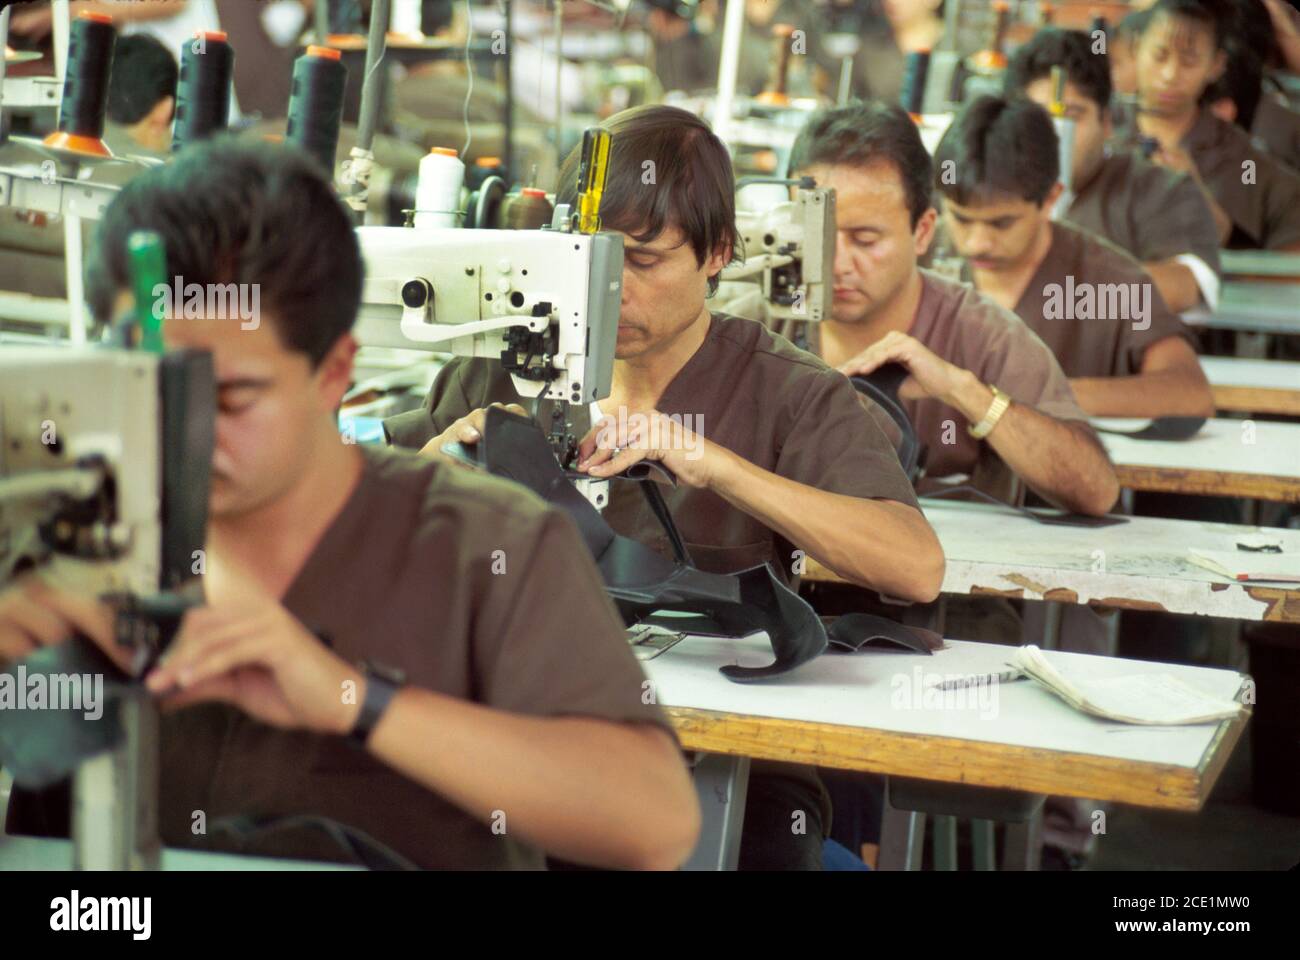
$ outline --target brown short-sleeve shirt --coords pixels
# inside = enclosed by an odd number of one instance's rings
[[[657,408],[762,469],[821,490],[869,499],[891,499],[916,507],[915,493],[900,467],[893,447],[873,416],[865,415],[871,406],[842,375],[757,322],[714,313],[705,340],[664,391]],[[789,580],[795,547],[758,520],[711,492],[680,486],[664,493],[667,505],[696,566],[710,572],[732,573],[765,562]],[[470,411],[495,402],[520,402],[508,375],[492,360],[456,359],[441,371],[423,409],[385,420],[385,429],[394,444],[419,447]],[[614,530],[671,557],[669,541],[636,485],[615,480],[603,516]],[[585,408],[570,411],[576,429],[591,425]],[[546,424],[552,408],[543,403],[538,418]]]
[[[1185,255],[1195,255],[1217,273],[1220,269],[1218,232],[1204,195],[1190,177],[1147,161],[1134,151],[1120,149],[1105,158],[1093,177],[1077,191],[1064,221],[1097,235],[1122,248],[1143,264]]]
[[[1294,171],[1300,171],[1300,111],[1291,108],[1268,92],[1260,99],[1251,129],[1252,138],[1274,156]]]
[[[922,295],[909,333],[941,358],[972,372],[985,383],[996,385],[1017,402],[1059,419],[1086,422],[1088,418],[1078,406],[1066,376],[1049,348],[1018,317],[979,293],[971,284],[945,279],[934,272],[922,269]],[[1015,477],[988,444],[969,436],[964,415],[932,398],[902,401],[925,452],[925,475],[936,479],[964,473],[977,488],[1006,500],[1013,495]],[[818,325],[809,322],[795,342],[805,341],[813,352],[821,352]]]
[[[1255,147],[1248,132],[1215,116],[1203,107],[1196,121],[1182,141],[1207,189],[1234,224],[1234,244],[1277,250],[1300,242],[1300,175],[1269,154]],[[1130,111],[1117,108],[1115,112],[1116,145],[1131,147],[1136,145],[1140,133]]]
[[[1153,344],[1171,337],[1183,339],[1195,350],[1197,341],[1189,328],[1169,309],[1148,274],[1132,256],[1101,238],[1063,223],[1052,223],[1052,244],[1015,307],[1015,312],[1048,346],[1070,378],[1126,376],[1140,372],[1144,352]]]
[[[369,659],[403,670],[413,686],[507,711],[534,716],[574,715],[671,727],[657,707],[643,703],[644,674],[626,642],[621,623],[572,521],[518,486],[396,451],[362,447],[366,462],[361,481],[283,598],[285,608],[351,663]],[[205,810],[209,824],[231,814],[325,816],[359,829],[424,868],[541,868],[543,854],[507,833],[501,836],[448,801],[335,736],[274,729],[224,705],[205,705],[165,716],[162,729],[161,832],[167,845],[197,845],[190,829],[192,811]],[[323,833],[300,828],[273,832],[242,852],[314,859],[347,859]],[[439,731],[430,729],[427,740],[436,749]]]

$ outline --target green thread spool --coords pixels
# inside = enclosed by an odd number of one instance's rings
[[[158,286],[166,284],[166,263],[164,246],[161,237],[155,231],[136,231],[131,234],[127,242],[128,261],[132,290],[135,302],[134,311],[140,335],[140,348],[148,352],[163,353],[162,329],[164,318],[157,315],[156,303],[158,299],[155,292]]]

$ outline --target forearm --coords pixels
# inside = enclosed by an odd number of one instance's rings
[[[711,489],[733,505],[759,520],[846,580],[898,598],[928,603],[938,595],[944,571],[944,557],[936,536],[921,512],[897,501],[864,499],[820,490],[767,471],[719,446],[720,467],[714,471]]]
[[[1042,414],[1028,406],[1013,402],[985,440],[1014,473],[1039,495],[1070,511],[1092,515],[1105,514],[1119,497],[1119,484],[1106,453],[1085,428]],[[969,372],[951,396],[943,399],[974,424],[982,419],[993,399],[992,391]]]
[[[415,688],[406,688],[393,701],[370,739],[370,751],[379,759],[483,821],[503,823],[505,830],[564,858],[603,867],[673,869],[691,853],[698,831],[699,809],[685,764],[670,737],[658,728],[577,717],[533,717],[518,715]]]
[[[1213,397],[1201,372],[1176,369],[1143,373],[1124,377],[1071,379],[1071,386],[1081,408],[1091,416],[1136,417],[1186,416],[1214,416]]]
[[[1181,313],[1197,305],[1201,299],[1201,291],[1194,274],[1187,265],[1171,258],[1166,260],[1149,262],[1143,265],[1163,299],[1173,311]]]

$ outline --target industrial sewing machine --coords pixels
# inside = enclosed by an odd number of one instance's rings
[[[43,648],[0,670],[0,682],[20,699],[39,681],[50,699],[42,710],[11,703],[0,711],[0,762],[20,788],[43,788],[72,775],[74,864],[85,869],[138,869],[158,866],[158,717],[152,699],[137,682],[170,641],[186,608],[199,600],[215,410],[215,380],[210,355],[190,350],[165,354],[108,349],[7,347],[0,358],[0,589],[27,572],[66,592],[98,597],[116,611],[116,641],[131,651],[130,670],[121,671],[87,638]],[[54,703],[56,690],[71,702]]]
[[[726,666],[721,671],[735,681],[753,681],[781,675],[818,655],[827,645],[826,631],[812,609],[766,564],[725,575],[697,570],[680,547],[670,559],[611,529],[598,511],[608,503],[608,480],[593,479],[572,470],[577,440],[568,412],[610,395],[622,285],[622,240],[618,234],[599,232],[598,207],[609,135],[589,132],[579,176],[579,212],[572,217],[566,204],[558,207],[550,230],[475,230],[362,227],[357,233],[367,270],[357,334],[366,346],[412,347],[501,361],[521,398],[554,402],[548,433],[534,421],[494,408],[487,411],[482,440],[464,456],[488,471],[517,481],[568,513],[577,525],[627,625],[651,622],[659,612],[694,615],[691,627],[676,619],[674,630],[737,636],[766,631],[776,659],[765,667]],[[807,248],[828,249],[824,239],[833,228],[833,193],[811,192],[787,210],[752,222],[755,259],[747,276],[763,283],[782,309],[799,310],[810,288],[821,312],[830,280],[828,261],[807,262]],[[681,543],[652,471],[675,480],[661,465],[642,462],[620,479],[638,482],[673,544]]]
[[[766,314],[769,319],[798,319],[819,322],[827,317],[831,302],[836,228],[835,194],[833,189],[817,187],[811,177],[802,179],[744,178],[737,185],[742,190],[751,184],[767,183],[796,186],[795,199],[781,202],[761,212],[737,210],[737,228],[741,239],[744,261],[723,270],[721,278],[724,283],[758,283]]]
[[[522,398],[557,401],[565,409],[603,399],[610,394],[621,296],[623,240],[615,233],[587,234],[562,230],[485,230],[362,227],[356,230],[366,264],[366,278],[356,334],[364,346],[412,348],[500,360]],[[578,442],[567,416],[553,424],[549,439],[558,460],[568,466]],[[593,503],[603,504],[606,481],[584,479],[580,484]],[[557,213],[557,222],[567,216],[563,206]]]

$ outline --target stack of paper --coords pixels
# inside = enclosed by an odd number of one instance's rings
[[[1155,725],[1183,725],[1213,722],[1236,717],[1243,708],[1241,704],[1208,696],[1168,674],[1136,674],[1102,678],[1085,678],[1068,675],[1049,662],[1038,647],[1030,645],[1018,649],[1013,664],[1033,679],[1079,710],[1102,718],[1125,723]]]

